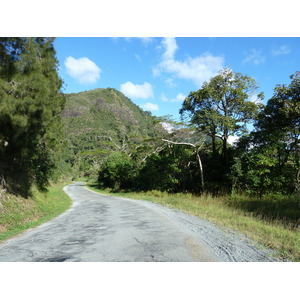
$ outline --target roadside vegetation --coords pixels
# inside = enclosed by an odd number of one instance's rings
[[[64,193],[63,188],[68,182],[65,182],[49,186],[46,191],[40,191],[36,188],[32,188],[32,195],[26,199],[21,196],[7,193],[3,193],[0,198],[0,241],[2,241],[18,234],[30,228],[35,227],[54,218],[62,213],[70,207],[72,202],[70,198]]]
[[[133,199],[149,201],[180,210],[207,220],[224,227],[229,230],[233,230],[246,235],[259,245],[262,245],[278,252],[278,258],[291,261],[300,261],[300,230],[297,219],[299,216],[299,200],[290,197],[278,199],[271,197],[266,197],[262,199],[246,196],[224,196],[214,197],[208,194],[198,196],[191,194],[184,194],[180,193],[170,194],[166,192],[156,191],[138,192],[118,191],[110,189],[101,189],[97,188],[97,184],[88,184],[88,187],[93,190],[107,195],[124,197]]]
[[[53,44],[55,38],[33,37],[0,37],[0,44],[0,241],[15,235],[27,229],[38,225],[51,219],[65,211],[71,205],[71,199],[62,191],[63,179],[69,170],[64,158],[67,141],[66,134],[61,115],[65,105],[65,96],[61,91],[63,83],[58,74],[58,62]]]

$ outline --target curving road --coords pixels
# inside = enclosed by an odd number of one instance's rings
[[[156,261],[161,262],[224,261],[274,261],[270,253],[263,249],[259,249],[244,237],[231,232],[225,231],[207,221],[187,215],[179,211],[171,209],[149,202],[102,195],[86,189],[83,183],[73,183],[64,189],[73,201],[72,207],[67,211],[51,221],[0,244],[0,261],[27,262],[115,262],[152,262]]]

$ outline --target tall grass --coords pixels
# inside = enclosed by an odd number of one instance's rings
[[[0,198],[0,241],[7,239],[28,229],[39,225],[54,218],[69,208],[72,202],[70,198],[64,193],[63,188],[67,183],[61,183],[49,187],[47,191],[41,192],[37,189],[33,188],[31,197],[25,198],[11,194],[3,193]]]
[[[299,199],[295,198],[274,197],[270,196],[260,199],[243,195],[239,195],[218,197],[214,197],[209,194],[205,194],[201,196],[195,196],[191,194],[169,194],[165,192],[156,191],[140,192],[122,192],[114,193],[114,195],[135,199],[146,200],[181,210],[189,214],[197,216],[211,221],[232,230],[236,230],[247,235],[254,241],[278,252],[278,258],[293,261],[300,261],[300,235],[299,220],[300,212]],[[102,193],[111,194],[111,190],[98,190],[95,185],[90,184],[89,188]]]

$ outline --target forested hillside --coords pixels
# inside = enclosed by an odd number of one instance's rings
[[[99,170],[99,165],[107,155],[116,150],[129,151],[129,147],[137,147],[143,140],[156,137],[160,126],[155,123],[155,118],[148,113],[142,110],[129,99],[120,92],[112,88],[98,89],[79,93],[66,94],[66,105],[62,115],[69,141],[69,151],[67,154],[67,159],[73,168],[74,176],[81,176],[96,175]]]

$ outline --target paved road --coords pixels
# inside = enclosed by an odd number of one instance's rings
[[[0,261],[29,262],[115,262],[155,262],[226,261],[270,261],[269,256],[252,246],[230,234],[220,233],[218,228],[211,227],[212,225],[195,217],[191,217],[179,212],[148,202],[102,195],[88,190],[80,182],[66,186],[65,191],[73,200],[73,205],[68,211],[51,221],[0,244]]]

